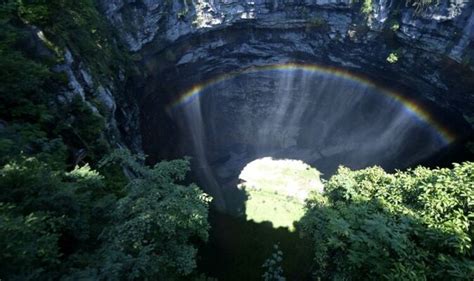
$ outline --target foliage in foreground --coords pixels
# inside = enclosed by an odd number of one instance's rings
[[[86,165],[67,173],[53,170],[46,164],[33,158],[26,158],[8,163],[0,169],[0,278],[7,280],[48,280],[52,279],[75,280],[142,280],[146,279],[165,280],[177,280],[192,273],[195,268],[196,249],[191,240],[207,240],[208,227],[207,218],[207,206],[209,199],[195,185],[183,186],[175,182],[183,180],[189,165],[185,159],[159,163],[152,168],[145,167],[127,152],[119,151],[111,155],[103,164],[118,160],[133,171],[134,177],[123,190],[112,190],[105,184],[104,177]]]
[[[89,103],[80,98],[64,99],[69,89],[66,75],[57,65],[63,63],[64,55],[68,49],[91,74],[94,84],[116,80],[119,72],[127,71],[128,57],[122,53],[111,28],[97,10],[97,2],[92,0],[5,0],[0,3],[0,280],[136,280],[153,279],[164,280],[187,279],[195,267],[196,249],[193,242],[207,239],[207,212],[208,198],[195,186],[183,186],[178,184],[189,169],[187,161],[181,160],[161,163],[151,168],[141,165],[142,161],[122,151],[111,154],[111,143],[105,138],[106,124],[100,102],[95,99],[94,89],[84,89]],[[123,175],[122,166],[132,171],[130,181]],[[77,157],[78,151],[86,151],[85,158]],[[108,156],[101,166],[97,163],[103,156]],[[98,108],[99,114],[92,109],[91,104]]]
[[[286,281],[286,279],[283,275],[283,270],[281,266],[281,263],[283,259],[283,253],[279,248],[278,244],[274,244],[274,251],[271,256],[267,259],[263,265],[263,266],[266,270],[262,277],[264,281]]]
[[[473,244],[474,232],[474,163],[467,162],[461,165],[455,164],[454,169],[429,169],[420,167],[410,171],[387,174],[380,168],[375,167],[357,171],[341,168],[326,184],[327,195],[313,194],[307,205],[307,213],[300,223],[304,233],[314,240],[314,277],[324,280],[473,280],[474,276]]]

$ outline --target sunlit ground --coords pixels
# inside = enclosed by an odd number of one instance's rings
[[[314,168],[301,161],[287,159],[279,160],[268,157],[255,160],[247,164],[242,171],[239,177],[242,182],[238,187],[244,189],[248,195],[248,199],[246,203],[246,215],[248,220],[252,220],[258,222],[268,221],[272,223],[274,228],[281,227],[286,227],[293,231],[293,223],[301,218],[304,213],[304,201],[312,190],[323,192],[323,185],[320,180],[320,173]]]

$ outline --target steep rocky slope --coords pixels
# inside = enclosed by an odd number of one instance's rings
[[[474,62],[474,9],[468,0],[443,0],[418,10],[405,1],[383,0],[369,2],[370,9],[362,13],[361,4],[348,1],[211,1],[207,0],[185,1],[102,1],[103,12],[118,30],[121,36],[142,66],[142,77],[138,77],[135,90],[142,103],[142,129],[146,150],[149,154],[167,157],[162,151],[172,151],[176,144],[170,119],[164,112],[164,107],[192,86],[224,73],[256,66],[292,62],[301,62],[339,68],[380,83],[393,89],[407,94],[412,98],[433,102],[444,111],[472,122],[473,115]],[[151,147],[154,142],[165,146],[159,151]],[[391,55],[398,60],[389,62]],[[445,114],[436,114],[442,119]],[[170,141],[163,140],[165,135]]]
[[[230,150],[242,156],[256,149],[260,141],[249,140],[256,125],[275,105],[276,98],[268,99],[287,78],[272,74],[251,74],[212,90],[228,93],[215,98],[201,98],[202,113],[198,107],[176,117],[169,106],[198,86],[202,93],[211,81],[222,80],[223,76],[268,65],[305,64],[342,71],[360,80],[369,81],[399,94],[429,114],[431,121],[449,128],[461,143],[472,137],[472,122],[474,115],[474,13],[473,4],[467,0],[441,0],[422,7],[416,5],[419,1],[378,0],[357,2],[349,0],[275,1],[200,0],[188,1],[131,1],[102,1],[102,8],[105,15],[116,28],[141,68],[141,74],[136,77],[132,90],[139,103],[141,130],[144,151],[155,160],[191,154],[199,159],[206,158],[199,165],[198,174],[204,174],[208,186],[217,185],[210,178],[218,178],[219,185],[233,185],[232,176],[248,159],[234,159]],[[295,118],[294,127],[288,128],[261,121],[261,126],[272,127],[282,136],[265,135],[262,139],[278,139],[285,136],[291,138],[281,148],[293,151],[287,157],[305,154],[300,151],[303,135],[314,144],[321,132],[310,133],[301,120]],[[412,139],[413,152],[393,156],[386,161],[391,168],[403,168],[429,155],[415,147],[423,147],[430,151],[431,141],[427,135],[418,140]],[[321,142],[321,150],[308,153],[325,155],[327,150],[336,151],[334,155],[349,155],[354,149],[355,142],[337,145],[338,141],[329,137]],[[362,163],[382,164],[382,160],[365,162],[358,154],[354,161],[323,158],[318,165],[336,166],[336,162],[344,164],[360,163],[353,168],[361,168]],[[348,132],[355,128],[362,131],[362,127],[348,121],[341,130]],[[387,148],[398,151],[395,147],[408,147],[400,136],[400,146],[387,140]],[[339,114],[320,120],[323,128],[329,126],[327,120],[339,118],[344,114]],[[370,147],[383,130],[361,143]],[[352,139],[344,133],[337,134],[339,139]],[[306,87],[290,85],[297,93]],[[300,78],[293,72],[290,84]],[[386,119],[381,111],[376,120]],[[353,106],[342,109],[347,115]],[[381,127],[389,126],[391,117],[387,117],[387,123]],[[184,121],[186,113],[194,115]],[[219,167],[232,167],[219,172]],[[291,144],[298,146],[297,154]],[[414,159],[400,161],[406,157]],[[310,157],[310,163],[317,158]]]
[[[148,43],[158,41],[167,43],[176,41],[183,36],[202,33],[215,29],[221,29],[240,23],[248,23],[257,28],[290,29],[318,23],[329,26],[327,34],[332,40],[337,37],[338,41],[353,40],[355,27],[366,24],[364,17],[361,13],[359,4],[351,0],[276,1],[212,1],[208,0],[186,1],[145,1],[141,0],[131,1],[116,0],[102,2],[107,17],[122,31],[121,35],[132,51],[139,51]],[[370,40],[377,36],[376,32],[389,28],[396,22],[399,26],[395,33],[396,37],[406,43],[424,50],[446,55],[459,62],[469,53],[469,46],[474,36],[474,16],[471,3],[467,0],[441,0],[425,9],[418,11],[403,1],[389,0],[370,1],[372,7],[367,24],[369,31],[359,41]]]

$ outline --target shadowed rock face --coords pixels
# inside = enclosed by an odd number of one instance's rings
[[[327,27],[326,33],[331,39],[342,40],[354,39],[354,27],[367,27],[368,36],[357,34],[358,41],[372,40],[385,28],[390,28],[397,24],[396,37],[410,45],[439,54],[444,54],[460,62],[469,51],[469,46],[474,36],[474,17],[471,0],[440,0],[424,9],[417,9],[403,0],[371,0],[372,12],[367,16],[362,14],[360,10],[361,3],[350,0],[297,0],[293,1],[281,0],[206,0],[184,1],[148,0],[101,0],[101,5],[107,18],[120,30],[120,35],[132,51],[140,51],[151,42],[154,50],[159,49],[186,36],[197,35],[213,30],[226,28],[239,23],[248,23],[258,28],[284,28],[288,29],[300,27]]]
[[[276,159],[300,159],[316,168],[326,175],[331,175],[340,164],[356,169],[374,165],[380,165],[388,169],[407,167],[432,155],[444,148],[447,144],[433,127],[408,111],[405,105],[391,98],[387,93],[357,81],[345,79],[334,75],[300,70],[273,70],[238,75],[210,86],[201,91],[200,95],[188,102],[174,107],[170,112],[172,120],[177,124],[180,142],[178,146],[183,154],[193,156],[195,168],[211,194],[215,196],[231,199],[231,195],[225,195],[233,192],[239,174],[246,164],[256,159],[270,156]]]
[[[190,136],[182,142],[182,148],[187,154],[203,156],[207,158],[210,164],[216,163],[217,172],[224,178],[228,172],[224,167],[240,166],[262,156],[272,156],[276,158],[296,158],[312,164],[325,174],[330,174],[341,164],[357,169],[376,164],[382,165],[388,168],[405,167],[426,157],[446,145],[436,130],[427,123],[419,119],[402,104],[376,88],[329,74],[323,74],[298,70],[287,70],[245,74],[218,83],[203,90],[199,97],[174,109],[172,118],[178,124],[182,136]]]
[[[292,60],[328,65],[362,73],[377,81],[385,78],[392,87],[407,86],[421,98],[433,101],[440,106],[460,111],[469,120],[474,119],[473,100],[472,90],[474,86],[474,2],[467,0],[441,0],[423,9],[417,9],[402,0],[371,0],[372,12],[368,15],[361,14],[361,1],[339,0],[252,0],[207,0],[185,1],[145,0],[99,0],[105,16],[117,29],[120,36],[137,56],[143,58],[143,73],[136,81],[147,83],[143,97],[147,102],[152,98],[168,101],[166,97],[156,95],[178,95],[182,88],[181,84],[163,93],[163,83],[176,82],[184,75],[195,83],[199,83],[200,78],[206,78],[229,70],[256,64],[269,64]],[[399,58],[397,64],[389,64],[386,59],[392,53],[397,53]],[[179,81],[185,85],[187,81]]]
[[[444,148],[438,135],[428,126],[407,113],[402,106],[374,88],[333,77],[297,71],[289,72],[263,72],[241,75],[208,88],[194,102],[169,110],[169,105],[192,87],[224,74],[264,65],[284,64],[290,62],[328,66],[359,75],[409,97],[430,111],[435,119],[452,129],[461,140],[472,137],[472,129],[466,120],[474,120],[474,66],[474,16],[472,2],[465,0],[441,0],[439,5],[417,12],[400,1],[382,0],[372,1],[373,12],[367,19],[360,11],[360,6],[349,1],[318,0],[310,1],[231,1],[217,0],[175,1],[115,0],[102,2],[106,16],[119,29],[121,36],[141,60],[143,67],[134,89],[141,104],[141,129],[145,153],[149,154],[153,161],[193,154],[197,173],[211,193],[218,194],[222,188],[235,187],[238,174],[247,163],[259,157],[270,156],[305,160],[329,176],[340,163],[357,169],[378,163],[388,169],[408,167]],[[392,53],[397,53],[398,63],[391,64],[386,59]]]
[[[323,32],[309,31],[305,28],[293,29],[257,29],[247,25],[240,25],[221,30],[210,32],[197,37],[190,37],[178,42],[162,52],[151,54],[143,60],[147,76],[142,92],[142,130],[146,152],[156,158],[170,158],[183,152],[176,145],[184,137],[179,135],[176,122],[166,112],[165,107],[191,88],[221,75],[252,68],[256,66],[282,64],[289,62],[296,62],[334,67],[364,77],[417,100],[433,113],[434,117],[455,126],[454,130],[469,135],[469,131],[463,124],[462,116],[470,116],[473,111],[473,97],[465,92],[474,81],[469,80],[469,75],[459,69],[440,69],[438,61],[428,59],[423,51],[413,49],[410,58],[404,57],[396,64],[387,63],[383,44],[377,45],[372,42],[360,43],[332,40]],[[247,99],[252,95],[260,97],[259,93],[276,92],[277,81],[263,78],[261,84],[256,77],[252,87],[246,87],[244,95]],[[231,102],[238,102],[239,94],[233,93],[235,99]],[[248,78],[242,85],[252,83]],[[427,80],[428,75],[435,80]]]

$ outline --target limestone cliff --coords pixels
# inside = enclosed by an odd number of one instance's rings
[[[139,51],[145,45],[156,40],[167,42],[173,42],[184,36],[206,32],[215,29],[222,29],[236,24],[247,23],[259,28],[288,28],[299,27],[318,22],[326,24],[329,28],[328,36],[340,40],[351,40],[353,27],[367,25],[372,32],[364,39],[369,40],[377,35],[375,34],[396,24],[395,36],[406,43],[422,49],[446,55],[459,62],[466,56],[471,56],[469,47],[474,38],[474,13],[472,5],[469,0],[442,0],[418,11],[408,3],[399,3],[405,1],[387,0],[371,1],[372,11],[367,15],[362,15],[359,4],[351,0],[308,0],[304,1],[260,0],[251,1],[233,0],[197,0],[189,1],[137,0],[131,1],[116,0],[101,2],[107,18],[121,31],[121,35],[132,51]]]
[[[386,0],[362,1],[371,5],[362,12],[363,3],[349,0],[264,1],[220,0],[167,1],[139,0],[101,1],[102,12],[117,29],[122,39],[135,55],[143,69],[136,95],[140,103],[142,136],[146,153],[159,158],[174,157],[178,137],[175,125],[165,111],[167,105],[190,87],[222,74],[258,66],[291,62],[315,64],[338,68],[361,76],[408,95],[412,98],[434,103],[440,109],[433,114],[454,126],[459,122],[453,120],[451,116],[457,116],[467,122],[474,120],[474,58],[474,4],[467,0],[443,0],[419,9],[406,1]],[[248,92],[268,92],[271,85],[261,82]],[[471,134],[461,126],[460,131]]]
[[[425,97],[446,106],[457,107],[466,115],[472,116],[473,112],[465,105],[473,102],[472,97],[474,62],[474,11],[472,2],[468,0],[441,0],[417,11],[408,1],[384,0],[369,1],[371,8],[368,13],[361,12],[361,4],[351,0],[308,0],[304,1],[262,0],[247,1],[237,0],[187,0],[177,1],[143,0],[102,1],[103,12],[118,30],[131,51],[139,53],[154,76],[157,72],[154,65],[158,54],[164,54],[165,58],[178,66],[193,65],[193,72],[210,73],[219,69],[229,69],[286,60],[294,60],[300,53],[309,62],[326,64],[360,72],[376,79],[389,77],[389,84],[399,81],[422,92]],[[387,58],[392,54],[400,60],[395,64],[387,63]],[[241,60],[237,56],[254,58],[246,62]],[[234,42],[236,36],[242,36],[238,45]],[[444,93],[449,90],[449,101]]]

